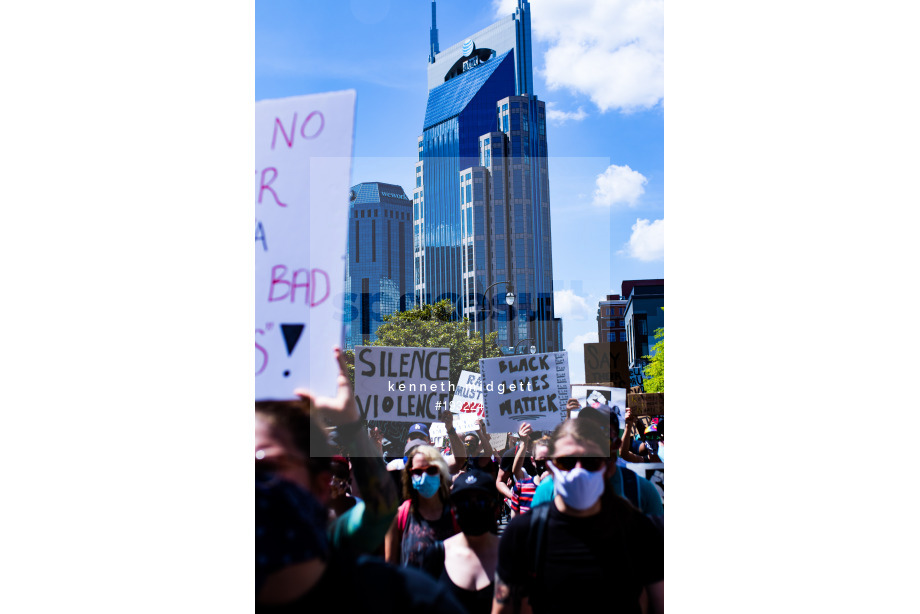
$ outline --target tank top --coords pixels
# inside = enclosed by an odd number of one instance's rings
[[[420,567],[420,554],[427,548],[437,542],[448,538],[456,533],[450,506],[445,504],[441,517],[435,521],[429,521],[425,519],[416,511],[408,514],[401,544],[401,565],[406,566]]]

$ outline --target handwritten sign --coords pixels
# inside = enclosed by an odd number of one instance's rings
[[[664,414],[664,406],[663,393],[641,393],[637,394],[629,393],[627,401],[627,405],[631,408],[633,415],[653,415],[655,416]]]
[[[355,111],[355,91],[338,92],[261,101],[255,104],[255,399],[292,399],[294,388],[303,386],[320,395],[335,396],[338,369],[331,347],[342,344],[341,304],[333,298],[343,296],[352,146]]]
[[[443,348],[416,348],[372,346],[356,346],[355,351],[355,395],[361,417],[365,419],[398,422],[421,422],[430,423],[436,420],[440,412],[448,408],[450,376],[450,350]]]
[[[457,414],[454,419],[454,425],[458,433],[463,433],[478,430],[478,418],[484,418],[484,406],[482,402],[482,375],[464,370],[460,375],[450,406],[451,412]]]
[[[569,379],[568,352],[558,352],[484,359],[480,359],[480,370],[483,375],[483,396],[487,427],[490,432],[516,432],[521,422],[528,421],[535,430],[550,431],[566,418],[566,403],[569,393]]]
[[[628,363],[627,344],[623,342],[613,343],[584,343],[585,382],[611,385],[618,388],[628,388],[630,384],[630,377]]]
[[[624,423],[627,391],[623,388],[617,388],[589,385],[583,386],[572,386],[572,397],[578,400],[579,404],[583,407],[590,406],[596,406],[598,403],[606,405],[616,414],[621,429],[624,428]]]

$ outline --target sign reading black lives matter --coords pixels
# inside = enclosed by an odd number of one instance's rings
[[[437,419],[439,413],[448,408],[450,395],[450,350],[443,348],[427,348],[364,346],[356,346],[355,351],[355,396],[362,419],[412,423],[421,422],[429,424]]]
[[[489,432],[516,432],[523,421],[529,422],[534,430],[550,431],[566,418],[566,403],[569,396],[569,377],[568,354],[564,351],[523,356],[512,356],[480,360],[480,370],[483,375],[482,385],[486,422]]]

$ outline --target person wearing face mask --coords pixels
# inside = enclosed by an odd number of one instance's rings
[[[542,438],[531,444],[532,427],[529,422],[524,422],[519,429],[522,443],[515,456],[512,467],[512,472],[515,481],[512,491],[513,495],[511,505],[512,518],[530,511],[534,494],[543,477],[549,472],[545,465],[548,455],[548,438]],[[531,453],[531,446],[533,455],[532,474],[527,472],[524,468],[524,458]]]
[[[640,613],[642,598],[652,614],[663,613],[664,576],[663,535],[644,514],[606,487],[607,479],[616,466],[610,455],[610,436],[596,420],[581,415],[562,423],[551,435],[548,466],[553,474],[554,500],[512,520],[500,540],[492,614],[505,614],[531,610],[535,613],[593,611],[603,604],[604,610]],[[630,553],[630,565],[624,566],[618,553]]]
[[[448,589],[418,570],[394,567],[377,558],[337,548],[325,531],[325,508],[311,493],[293,482],[256,467],[255,518],[256,614],[349,611],[382,614],[429,614],[433,612],[459,614],[465,611]]]
[[[608,487],[614,494],[625,498],[641,511],[651,517],[661,517],[664,513],[663,503],[657,489],[649,480],[618,464],[611,472],[608,478]],[[604,405],[582,408],[576,399],[569,399],[567,408],[570,412],[580,410],[584,412],[584,418],[595,420],[605,433],[609,431],[611,450],[624,450],[628,444],[621,444],[619,433],[619,422],[615,415]],[[555,496],[553,476],[551,475],[536,488],[531,505],[535,507],[551,502]],[[630,411],[627,407],[625,415],[630,416]]]
[[[435,447],[423,445],[415,446],[403,471],[403,489],[405,501],[401,504],[386,536],[385,543],[385,559],[392,564],[418,567],[421,552],[437,541],[442,541],[460,531],[449,506],[449,491],[451,480],[446,461]]]
[[[421,558],[421,568],[449,590],[466,609],[469,614],[487,614],[492,608],[495,569],[498,557],[498,543],[496,513],[498,499],[494,479],[490,474],[473,469],[465,472],[454,481],[450,496],[461,532],[426,549]]]

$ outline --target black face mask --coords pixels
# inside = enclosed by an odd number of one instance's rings
[[[483,499],[475,499],[473,500],[462,500],[455,503],[456,516],[458,524],[463,533],[474,536],[481,535],[495,528],[495,516],[494,501],[487,501]]]
[[[534,461],[538,474],[541,474],[545,472],[547,468],[546,465],[546,461],[544,460],[540,460],[538,461]]]

